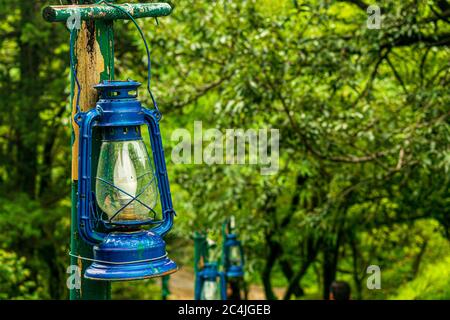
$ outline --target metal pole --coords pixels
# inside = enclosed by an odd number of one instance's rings
[[[169,286],[170,276],[171,275],[166,275],[168,276],[161,277],[162,295],[161,294],[162,300],[168,300],[168,298],[171,293]]]
[[[77,39],[75,39],[75,58],[78,77],[81,86],[80,107],[82,111],[86,111],[94,107],[97,101],[97,95],[93,86],[103,80],[112,80],[114,77],[114,53],[113,20],[106,21],[92,20],[82,22]],[[83,275],[90,262],[79,258],[84,257],[93,258],[93,248],[82,240],[78,232],[77,223],[77,209],[76,211],[78,180],[78,140],[79,136],[78,127],[72,120],[72,196],[71,229],[71,252],[80,256],[78,257],[71,257],[71,264],[79,267],[81,287],[70,290],[70,300],[107,300],[111,299],[111,283],[106,281],[96,281],[85,279]],[[71,93],[72,119],[76,111],[76,102],[77,88],[75,84],[74,76],[72,73],[71,80]],[[100,139],[97,135],[93,142],[93,151],[99,149]],[[92,164],[97,164],[98,152],[93,154]],[[82,0],[81,3],[88,3],[93,2],[93,0]],[[96,165],[94,165],[94,175],[96,172]]]
[[[166,16],[170,14],[172,9],[170,5],[166,3],[140,3],[136,4],[130,4],[116,5],[125,11],[119,10],[113,7],[104,4],[92,5],[60,6],[51,6],[44,9],[43,15],[46,20],[50,22],[63,22],[73,16],[75,9],[79,14],[80,18],[83,20],[108,20],[129,19],[129,16],[124,11],[128,12],[130,14],[135,18],[156,17]],[[108,2],[114,2],[109,0]]]
[[[207,259],[207,246],[206,237],[203,233],[195,232],[193,237],[194,241],[194,274],[196,278],[194,284],[194,292],[197,292],[198,289],[199,291],[197,277],[198,273],[203,266]]]

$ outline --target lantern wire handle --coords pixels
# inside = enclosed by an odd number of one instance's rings
[[[100,0],[96,3],[99,4],[103,3],[106,5],[114,8],[126,14],[134,24],[139,32],[142,39],[144,43],[146,51],[148,63],[147,89],[152,101],[154,108],[156,112],[156,117],[158,121],[161,120],[162,116],[161,112],[160,112],[155,98],[151,90],[151,56],[148,44],[144,34],[142,30],[136,21],[130,13],[122,8],[105,0]],[[157,18],[155,23],[159,24]]]

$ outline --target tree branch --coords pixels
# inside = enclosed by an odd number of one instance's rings
[[[407,95],[409,94],[403,81],[400,75],[397,71],[394,66],[390,60],[388,56],[386,56],[386,60],[388,63],[388,64],[393,72],[396,78],[399,82],[405,94]]]
[[[365,1],[359,0],[338,0],[341,2],[346,2],[358,6],[361,10],[366,11],[369,5],[364,2]]]
[[[205,94],[221,85],[225,81],[230,79],[232,75],[230,74],[214,82],[205,85],[197,89],[197,91],[185,101],[179,101],[171,105],[170,109],[165,112],[168,112],[173,111],[179,109],[180,109],[196,101],[205,95]]]

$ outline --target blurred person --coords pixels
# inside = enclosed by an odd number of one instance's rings
[[[333,281],[330,288],[330,300],[344,301],[349,300],[350,300],[351,290],[350,286],[347,282],[343,281]]]

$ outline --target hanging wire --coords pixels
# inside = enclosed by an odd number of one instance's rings
[[[76,111],[75,120],[77,120],[79,113],[80,115],[81,110],[79,104],[81,92],[82,89],[77,76],[77,72],[74,61],[74,56],[75,56],[74,52],[75,40],[76,28],[73,28],[70,32],[70,64],[72,72],[74,76],[75,81],[77,88],[76,107]]]
[[[144,43],[146,51],[148,64],[147,86],[147,90],[151,98],[156,114],[157,119],[160,120],[162,116],[161,112],[160,112],[155,98],[151,90],[151,56],[148,44],[144,34],[142,30],[136,21],[130,13],[119,6],[111,3],[106,0],[101,0],[96,3],[99,4],[104,4],[111,7],[116,9],[126,14],[137,28]],[[159,24],[158,20],[156,19],[157,24]]]
[[[130,261],[118,262],[108,261],[96,259],[91,258],[82,256],[78,254],[75,254],[71,252],[69,252],[69,256],[80,259],[93,262],[108,264],[117,265],[128,265],[138,263],[145,263],[155,261],[167,257],[167,252],[165,252],[165,254],[161,256],[149,259],[141,260]]]
[[[162,116],[155,98],[151,90],[151,56],[150,52],[149,47],[144,34],[142,30],[133,17],[129,12],[120,7],[109,2],[105,0],[100,0],[95,4],[104,4],[108,6],[112,7],[126,14],[137,28],[144,43],[146,51],[148,64],[147,86],[147,90],[151,98],[154,108],[156,112],[156,116],[157,120],[161,120]],[[74,59],[75,53],[74,55],[75,38],[76,30],[74,27],[70,32],[70,59],[71,69],[74,76],[75,82],[77,87],[76,110],[76,115],[75,120],[77,121],[78,116],[81,112],[79,104],[81,92],[82,89],[77,76],[77,71],[75,65]],[[159,24],[158,20],[159,19],[155,18],[157,24]]]

